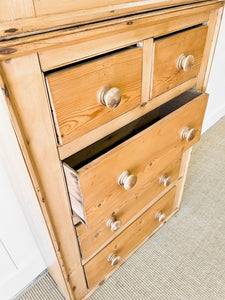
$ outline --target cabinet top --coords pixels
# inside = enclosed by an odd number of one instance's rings
[[[23,36],[50,31],[58,29],[65,28],[116,18],[159,9],[194,3],[199,5],[203,2],[218,2],[214,0],[203,1],[205,0],[120,0],[100,0],[96,1],[86,0],[67,0],[63,1],[47,0],[0,0],[0,40],[8,39]]]

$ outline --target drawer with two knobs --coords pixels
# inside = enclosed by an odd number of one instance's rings
[[[173,212],[174,201],[175,197],[175,186],[164,196],[134,222],[116,238],[110,243],[92,259],[85,264],[84,267],[88,282],[89,288],[91,288],[105,277],[109,273],[114,269],[117,264],[123,263],[129,254],[133,252],[133,251],[162,225]]]
[[[183,153],[200,139],[202,122],[207,102],[208,96],[195,91],[190,90],[145,115],[139,119],[116,132],[104,140],[90,146],[66,160],[64,164],[64,168],[73,212],[78,215],[84,224],[80,224],[77,228],[83,259],[87,259],[100,249],[106,242],[117,234],[127,223],[131,219],[142,209],[154,200],[157,195],[161,193],[170,182],[176,182],[179,176],[180,160]]]

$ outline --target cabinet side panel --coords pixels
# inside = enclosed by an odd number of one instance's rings
[[[205,93],[207,85],[210,72],[214,55],[215,50],[218,37],[222,18],[224,9],[224,7],[219,8],[211,11],[208,23],[208,27],[209,29],[207,35],[206,43],[203,56],[203,59],[200,71],[198,76],[197,81],[196,89]]]
[[[32,55],[12,60],[5,61],[1,63],[1,72],[8,91],[10,100],[9,109],[14,113],[21,129],[18,134],[23,137],[22,143],[26,161],[29,169],[42,211],[44,215],[61,269],[64,275],[64,280],[72,298],[82,298],[86,292],[86,283],[80,259],[79,250],[72,221],[71,212],[62,166],[58,156],[56,144],[55,134],[49,110],[49,104],[42,74],[40,70],[39,62],[36,53]],[[70,274],[76,270],[76,282],[70,282]]]

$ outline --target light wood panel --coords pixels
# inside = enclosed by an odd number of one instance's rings
[[[182,157],[181,166],[179,176],[180,179],[178,180],[177,185],[175,198],[174,205],[174,209],[180,209],[184,188],[184,187],[186,180],[188,169],[191,157],[192,149],[192,147],[185,152],[184,153]]]
[[[11,41],[2,42],[0,52],[0,60],[8,59],[12,57],[15,57],[38,51],[77,44],[95,40],[92,44],[92,56],[95,48],[97,47],[99,52],[101,49],[117,47],[120,49],[121,45],[126,45],[137,42],[152,37],[157,37],[199,24],[208,21],[210,10],[214,8],[221,7],[223,3],[216,3],[210,2],[210,4],[201,6],[199,5],[192,5],[148,13],[140,15],[123,18],[116,20],[109,21],[82,26],[74,29],[66,30],[50,33],[46,33],[39,36],[24,37],[24,38]],[[104,45],[102,37],[107,44],[108,42],[108,47]],[[49,59],[53,59],[57,60],[57,58],[52,55]],[[59,55],[59,60],[64,58]],[[75,50],[73,54],[76,59]],[[78,56],[82,55],[81,54],[80,50]],[[101,43],[101,47],[97,44]],[[187,8],[193,8],[190,10]],[[70,58],[72,55],[70,52]],[[41,21],[46,21],[45,19]]]
[[[143,52],[143,67],[142,86],[142,102],[144,102],[144,103],[148,101],[150,97],[151,84],[152,76],[152,72],[153,62],[154,56],[153,58],[154,50],[154,40],[152,39],[147,39],[142,42]]]
[[[36,55],[32,55],[1,63],[0,69],[10,97],[9,108],[12,114],[14,115],[13,120],[22,150],[37,194],[41,208],[45,218],[59,263],[64,277],[64,284],[69,292],[71,298],[75,297],[80,298],[86,294],[86,283],[80,259],[80,255],[71,217],[71,210],[66,188],[63,172],[57,151],[55,137],[49,109],[44,80],[40,68],[38,59]],[[72,281],[68,275],[73,272],[76,272],[76,280]]]
[[[135,248],[136,248],[138,244],[153,232],[157,227],[161,225],[159,221],[155,219],[156,212],[160,212],[165,214],[167,219],[172,212],[172,210],[175,192],[175,188],[174,188],[169,192],[162,198],[151,208],[139,218],[124,231],[112,242],[99,253],[90,261],[85,265],[85,269],[87,276],[88,283],[89,287],[93,287],[98,282],[105,277],[105,275],[113,269],[113,267],[107,259],[110,254],[114,253],[121,257],[121,262],[123,262],[128,254]]]
[[[169,161],[173,161],[180,156],[182,152],[186,150],[199,140],[201,132],[201,128],[208,96],[206,95],[201,95],[187,104],[125,142],[78,170],[80,189],[76,192],[82,195],[88,228],[95,227],[99,223],[101,228],[101,218],[113,203],[118,203],[118,199],[123,199],[123,203],[127,202],[140,194],[139,190],[143,191],[143,186],[147,187],[151,176],[148,172],[152,166],[156,165],[156,169],[162,165],[166,167]],[[121,173],[127,169],[138,178],[137,184],[129,191],[124,190],[123,186],[118,186],[118,179]],[[180,140],[180,133],[185,126],[189,126],[197,129],[196,137],[190,142]],[[114,215],[116,207],[110,208],[110,214]]]
[[[219,9],[211,11],[208,23],[209,30],[208,31],[207,37],[206,44],[203,56],[203,60],[199,74],[197,83],[196,88],[196,89],[204,92],[206,89],[212,64],[214,54],[218,37],[222,18],[224,9],[224,7],[219,8]]]
[[[191,78],[197,76],[200,69],[206,38],[208,27],[206,26],[202,26],[197,28],[193,29],[164,38],[160,39],[155,42],[154,66],[153,75],[153,82],[151,96],[152,98],[165,92]],[[180,70],[177,69],[177,61],[181,54],[183,54],[186,56],[192,55],[194,58],[194,64],[192,68],[188,71]]]
[[[99,58],[89,62],[66,69],[62,71],[47,75],[47,80],[52,100],[53,107],[56,116],[55,120],[60,132],[60,141],[64,144],[68,143],[92,130],[134,108],[140,104],[141,100],[142,68],[142,48],[133,48],[135,49],[125,50],[118,53]],[[101,88],[106,85],[119,89],[121,93],[121,101],[116,108],[109,108],[99,103],[97,96]]]
[[[110,197],[102,198],[99,194],[98,205],[93,205],[92,210],[88,215],[91,215],[92,221],[88,228],[82,224],[77,227],[77,231],[83,259],[86,260],[111,238],[115,238],[124,228],[129,221],[142,209],[153,201],[155,197],[166,189],[164,185],[159,183],[160,177],[165,174],[172,178],[171,187],[175,183],[178,178],[180,168],[181,158],[176,161],[172,161],[177,154],[177,152],[168,151],[168,153],[162,154],[160,158],[154,160],[151,156],[150,158],[145,160],[145,164],[142,168],[146,174],[141,174],[141,172],[136,173],[138,178],[136,186],[130,191],[126,191],[118,195],[118,189],[113,192],[115,196],[114,201],[111,201]],[[106,225],[107,220],[113,216],[115,216],[118,220],[122,222],[122,226],[120,230],[112,232]],[[147,179],[143,185],[143,177],[146,175]]]
[[[147,1],[127,0],[100,0],[96,2],[91,0],[82,0],[84,1],[79,0],[75,1],[71,0],[66,0],[62,2],[56,2],[53,0],[34,0],[35,9],[37,16],[42,15],[52,14],[66,12],[74,10],[75,11],[83,10],[87,10],[99,8],[110,6],[111,10],[111,17],[116,17],[115,10],[124,6],[128,8],[127,9],[129,14],[129,9],[136,7],[136,11],[139,11],[139,6],[143,6],[148,4],[149,8],[157,8],[163,6],[174,6],[178,4],[188,3],[196,1],[186,0],[164,1],[152,0],[151,2]],[[127,6],[123,5],[127,3]]]
[[[117,17],[151,10],[152,9],[167,7],[176,5],[176,3],[182,4],[191,3],[196,3],[197,6],[201,5],[205,5],[205,2],[195,0],[189,1],[185,0],[165,1],[151,0],[122,3],[121,2],[117,5],[108,5],[107,1],[105,6],[93,8],[93,3],[95,7],[97,2],[92,1],[92,8],[84,9],[73,10],[67,11],[66,4],[69,2],[76,6],[76,3],[85,3],[85,1],[74,1],[67,0],[62,2],[58,1],[55,1],[53,6],[45,10],[45,14],[36,17],[32,14],[30,18],[20,19],[16,20],[16,16],[18,16],[18,12],[27,11],[31,3],[33,8],[33,4],[31,0],[15,1],[17,0],[1,0],[3,11],[2,16],[3,14],[4,21],[11,20],[2,24],[0,31],[0,38],[6,38],[22,36],[36,33],[45,32],[51,30],[56,30],[60,28],[70,27],[76,25],[107,19],[111,19]],[[57,13],[51,14],[51,10],[59,6],[63,9]],[[44,3],[48,4],[48,1],[41,1],[42,5]],[[67,12],[61,13],[66,10]],[[40,2],[39,0],[35,4]],[[25,2],[26,6],[23,5]]]
[[[62,160],[70,156],[93,143],[115,131],[138,118],[147,113],[153,110],[157,107],[167,102],[173,98],[181,94],[189,89],[194,87],[198,78],[193,78],[161,95],[149,101],[126,113],[122,116],[115,119],[94,130],[87,134],[86,134],[79,138],[63,146],[59,147],[60,156]]]
[[[21,1],[15,0],[1,0],[0,3],[0,22],[4,22],[14,20],[22,19],[32,17],[36,16],[35,15],[34,6],[32,0],[19,0]],[[18,30],[17,28],[11,27],[13,28],[8,28],[8,33],[6,28],[5,33],[6,34],[17,34]]]

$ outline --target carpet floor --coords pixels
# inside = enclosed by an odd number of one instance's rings
[[[149,300],[153,299],[160,300],[168,299],[195,300],[225,300],[225,294],[225,117],[203,135],[201,141],[194,147],[184,193],[181,210],[114,273],[89,299],[94,300]],[[54,283],[48,274],[17,299],[22,300],[35,300],[64,299],[57,290],[57,296]],[[37,284],[41,285],[41,289],[45,289],[45,293],[38,294]],[[52,285],[50,289],[44,286]]]

